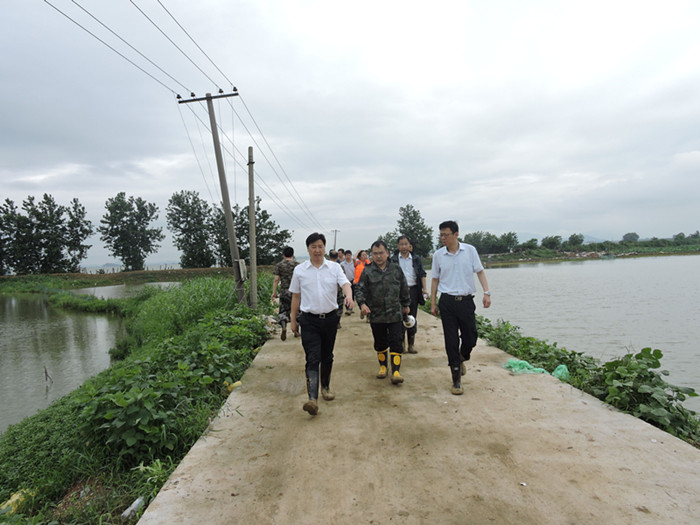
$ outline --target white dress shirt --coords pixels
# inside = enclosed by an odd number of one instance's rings
[[[406,278],[409,288],[418,284],[416,276],[413,265],[412,256],[409,251],[408,257],[404,258],[399,252],[398,256],[398,260],[401,268]]]
[[[476,291],[474,274],[484,270],[477,251],[471,244],[459,243],[459,248],[455,254],[450,253],[445,246],[436,251],[433,256],[431,272],[432,279],[438,279],[438,292],[453,295],[474,295]]]
[[[300,311],[316,314],[323,314],[328,313],[338,308],[337,293],[337,287],[349,283],[340,265],[325,259],[318,269],[309,261],[300,264],[295,267],[289,289],[293,293],[300,293]]]

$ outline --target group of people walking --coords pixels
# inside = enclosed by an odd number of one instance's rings
[[[398,238],[397,249],[392,256],[385,241],[378,240],[371,244],[371,261],[363,249],[353,258],[351,251],[333,252],[330,260],[326,258],[326,237],[320,233],[313,233],[305,240],[310,259],[298,265],[294,259],[293,248],[287,247],[283,253],[284,259],[275,266],[272,299],[276,298],[279,289],[281,337],[285,341],[288,326],[296,337],[300,335],[306,358],[305,372],[308,398],[302,409],[312,415],[317,415],[319,389],[324,400],[331,401],[336,397],[330,386],[334,345],[344,307],[348,315],[352,314],[355,303],[370,324],[379,366],[378,379],[389,377],[392,384],[397,385],[405,382],[400,370],[403,353],[417,353],[415,342],[417,327],[415,320],[419,304],[424,304],[428,296],[426,276],[420,257],[412,254],[411,240],[403,235]],[[458,395],[463,393],[461,378],[466,372],[465,362],[469,360],[477,339],[474,298],[476,290],[474,277],[475,273],[484,292],[483,305],[487,309],[491,303],[489,287],[478,253],[474,247],[459,241],[458,225],[454,220],[440,223],[440,236],[443,246],[434,253],[432,262],[430,296],[432,314],[441,316],[445,347],[452,378],[451,394]]]

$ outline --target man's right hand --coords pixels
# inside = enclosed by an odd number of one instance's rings
[[[431,301],[431,311],[432,315],[437,316],[438,314],[438,307],[435,301]]]

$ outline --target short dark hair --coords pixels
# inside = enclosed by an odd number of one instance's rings
[[[442,222],[439,226],[439,230],[446,229],[450,229],[453,234],[459,231],[459,228],[456,221],[450,220],[449,220]]]
[[[337,251],[333,249],[329,251],[329,256],[330,260],[337,260],[338,258],[338,251]]]
[[[380,239],[378,239],[372,243],[371,248],[378,247],[376,248],[382,247],[388,251],[389,251],[388,247],[385,241]]]
[[[292,247],[288,246],[286,246],[283,250],[282,255],[283,253],[283,256],[288,258],[294,256],[294,250]]]
[[[340,248],[336,251],[338,251],[338,253],[345,253],[345,250],[342,248]]]
[[[316,232],[315,232],[311,234],[306,238],[306,246],[307,248],[313,243],[319,240],[321,240],[324,246],[326,245],[326,238],[324,234]]]
[[[402,239],[406,239],[407,240],[409,244],[413,244],[410,238],[406,235],[402,234],[397,239],[397,245]]]

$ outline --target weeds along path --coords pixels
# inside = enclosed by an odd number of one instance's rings
[[[452,396],[440,321],[419,311],[418,354],[404,356],[401,372],[406,382],[399,386],[375,378],[377,364],[369,326],[356,315],[343,318],[336,345],[332,385],[337,398],[330,402],[320,401],[320,414],[313,418],[301,410],[305,398],[304,357],[299,338],[268,340],[208,431],[198,441],[145,512],[139,524],[209,523],[240,522],[262,524],[334,523],[438,523],[443,524],[486,523],[551,524],[596,522],[637,524],[700,523],[700,450],[634,417],[616,411],[548,375],[513,376],[501,367],[511,356],[480,342],[469,363],[464,396]]]

